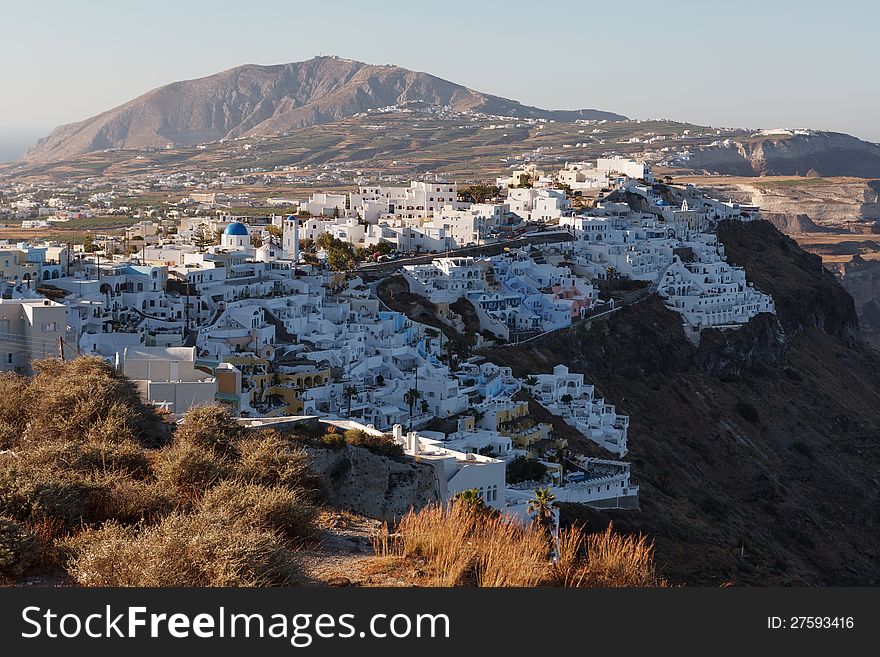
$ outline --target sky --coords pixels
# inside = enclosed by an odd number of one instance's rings
[[[4,26],[0,55],[0,162],[19,156],[26,147],[58,125],[85,119],[166,83],[208,75],[245,63],[272,64],[304,60],[322,54],[424,71],[478,90],[548,109],[598,108],[637,118],[670,118],[704,125],[759,128],[804,127],[845,132],[880,143],[880,87],[877,83],[879,3],[874,0],[701,0],[603,0],[497,1],[301,0],[131,0],[121,1],[0,0],[0,17]]]

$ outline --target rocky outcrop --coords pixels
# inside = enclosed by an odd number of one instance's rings
[[[541,118],[570,121],[585,119],[624,120],[622,115],[595,110],[552,111],[523,105],[515,101],[481,93],[431,75],[389,65],[375,65],[334,57],[317,57],[307,61],[271,66],[245,65],[206,77],[162,86],[120,106],[83,121],[58,127],[26,153],[23,160],[33,163],[60,161],[98,150],[163,148],[169,145],[186,146],[245,136],[269,136],[283,134],[299,128],[338,121],[362,112],[392,105],[443,108],[525,118]]]
[[[880,180],[845,178],[822,178],[772,179],[756,180],[732,179],[708,182],[700,187],[715,197],[758,205],[762,208],[762,216],[776,225],[781,231],[791,234],[815,232],[840,232],[845,231],[870,233],[877,230],[876,226],[880,218]]]
[[[346,509],[358,514],[383,520],[399,519],[411,509],[418,509],[428,504],[441,501],[439,483],[434,467],[409,460],[397,460],[377,455],[364,448],[347,445],[338,449],[309,448],[310,467],[326,481],[326,500],[334,506]]]
[[[843,286],[852,297],[857,311],[861,333],[865,339],[876,347],[880,348],[880,261],[874,260],[866,260],[856,254],[851,260],[836,267],[839,278]]]
[[[716,231],[725,248],[727,259],[732,264],[745,267],[749,280],[760,290],[771,294],[782,326],[789,337],[800,335],[810,329],[816,329],[850,345],[856,338],[858,333],[858,320],[853,299],[839,283],[833,273],[824,268],[820,257],[802,250],[793,239],[782,234],[766,221],[744,223],[732,220],[719,222]]]
[[[880,146],[843,133],[811,131],[781,136],[759,136],[732,141],[695,150],[681,164],[691,169],[727,175],[747,176],[797,175],[802,176],[850,176],[872,178],[880,176]]]

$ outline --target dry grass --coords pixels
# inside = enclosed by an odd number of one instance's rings
[[[245,437],[238,444],[237,448],[239,455],[235,470],[236,478],[248,483],[270,486],[283,486],[316,492],[321,489],[322,483],[308,468],[308,456],[305,450],[300,447],[292,445],[290,441],[277,431],[271,430],[261,430]]]
[[[237,454],[236,445],[245,434],[245,430],[241,428],[226,408],[216,405],[203,405],[194,407],[188,411],[175,431],[175,441],[179,443],[189,443],[212,451],[220,455],[232,456]]]
[[[196,499],[211,486],[230,476],[233,470],[232,463],[225,457],[195,443],[175,440],[174,444],[161,450],[154,464],[156,476],[160,483],[177,491],[185,501]]]
[[[185,585],[188,581],[214,585],[279,584],[289,582],[294,562],[288,549],[315,535],[316,497],[321,483],[308,469],[305,452],[276,432],[245,432],[229,413],[218,406],[194,408],[174,432],[139,396],[134,384],[98,358],[79,358],[72,361],[46,360],[37,362],[34,378],[0,373],[0,516],[7,517],[1,568],[5,576],[15,578],[47,568],[67,567],[79,573],[82,583],[113,582],[134,584],[143,569],[143,581]],[[40,550],[21,551],[24,536],[31,537]],[[175,566],[164,581],[160,572],[163,558]],[[41,404],[30,403],[35,389],[40,391]],[[186,544],[185,531],[202,533]],[[116,576],[109,562],[119,560]],[[176,549],[180,554],[174,562],[169,555]],[[182,562],[192,558],[192,572]],[[217,561],[216,568],[198,561]]]
[[[265,486],[257,484],[246,484],[235,481],[226,481],[212,488],[202,498],[199,509],[201,513],[219,518],[227,524],[237,525],[276,532],[289,542],[297,543],[314,537],[317,531],[316,521],[317,509],[309,501],[303,491],[279,486]]]
[[[577,587],[634,587],[665,586],[665,582],[657,576],[653,556],[653,547],[644,537],[620,536],[610,527],[604,532],[586,534],[576,527],[560,531],[556,558],[551,560],[550,543],[547,533],[535,524],[523,525],[507,517],[465,504],[454,503],[446,507],[433,506],[405,516],[393,533],[386,523],[374,539],[374,551],[377,556],[377,568],[392,578],[416,577],[414,584],[434,586],[528,587],[542,585]]]
[[[653,545],[643,536],[622,536],[613,531],[613,525],[609,524],[605,531],[591,534],[586,537],[586,558],[581,567],[576,586],[593,587],[647,587],[666,586],[666,582],[657,576]]]
[[[134,384],[98,357],[83,357],[68,361],[49,359],[34,361],[34,367],[37,373],[29,382],[31,389],[40,391],[40,405],[28,404],[28,427],[21,437],[25,442],[56,439],[80,443],[92,436],[114,440],[129,439],[146,446],[158,446],[167,442],[168,432],[156,413],[142,401]]]
[[[32,565],[39,561],[42,548],[40,540],[24,526],[8,518],[0,517],[0,574],[14,578],[22,575]]]
[[[386,524],[375,540],[376,554],[384,558],[395,556],[424,559],[428,573],[426,583],[433,586],[456,586],[472,584],[479,586],[534,586],[540,583],[546,570],[548,541],[545,534],[531,526],[522,526],[508,517],[493,514],[466,504],[453,504],[446,507],[434,506],[406,515],[392,535]]]
[[[240,524],[218,522],[217,516],[202,514],[192,515],[173,513],[156,525],[136,528],[110,523],[100,528],[83,532],[70,542],[69,547],[73,556],[69,568],[70,575],[81,586],[163,587],[232,586],[279,586],[294,584],[300,574],[294,556],[272,532],[245,527]]]

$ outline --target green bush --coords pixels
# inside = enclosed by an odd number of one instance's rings
[[[403,456],[404,452],[402,446],[395,442],[390,436],[384,435],[376,435],[368,433],[363,430],[351,429],[344,432],[343,436],[346,443],[353,446],[362,447],[380,456],[394,458]]]
[[[547,467],[539,461],[520,456],[507,464],[506,473],[506,481],[511,484],[529,481],[534,481],[541,482],[546,475],[547,471]]]

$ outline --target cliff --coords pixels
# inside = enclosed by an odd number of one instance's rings
[[[522,373],[546,371],[559,362],[587,375],[605,398],[631,417],[629,445],[635,483],[641,485],[641,511],[594,512],[582,506],[567,506],[562,514],[566,522],[586,522],[594,529],[612,520],[623,531],[645,532],[656,541],[658,560],[671,581],[696,585],[745,584],[851,585],[880,583],[879,537],[880,519],[877,437],[880,433],[880,355],[860,340],[853,301],[818,260],[766,222],[743,224],[723,222],[717,231],[730,260],[745,267],[750,281],[776,299],[777,316],[761,315],[738,331],[706,331],[698,348],[684,338],[680,318],[654,297],[629,307],[591,328],[575,327],[527,345],[496,350],[491,358]]]
[[[863,141],[848,134],[820,131],[811,131],[785,135],[761,135],[697,149],[678,162],[683,166],[698,171],[702,170],[726,175],[747,176],[794,175],[803,176],[850,176],[871,178],[880,176],[880,145]]]
[[[309,466],[327,482],[325,493],[327,502],[334,506],[365,516],[382,520],[399,519],[412,508],[418,509],[430,503],[440,501],[439,483],[433,466],[408,461],[400,461],[377,455],[364,448],[347,445],[339,449],[309,448]]]
[[[790,233],[851,231],[868,233],[875,232],[875,226],[880,217],[880,180],[840,177],[839,178],[763,179],[745,179],[741,178],[701,181],[700,187],[714,196],[757,205],[762,208],[762,215],[784,232]]]

